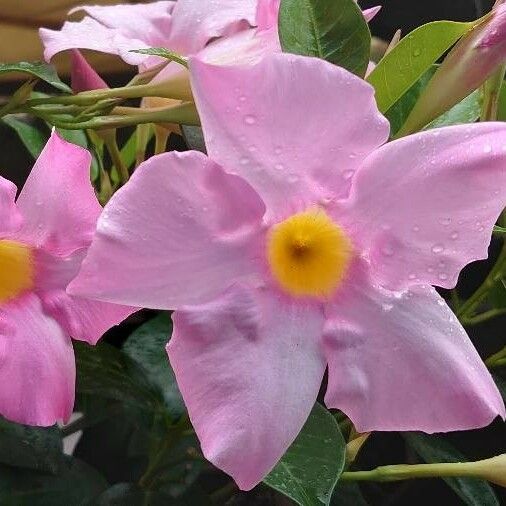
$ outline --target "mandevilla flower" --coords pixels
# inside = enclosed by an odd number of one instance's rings
[[[131,308],[89,300],[65,294],[65,289],[78,270],[91,240],[97,219],[101,211],[89,179],[90,154],[84,149],[66,142],[53,133],[37,161],[16,202],[16,186],[0,176],[0,414],[19,423],[48,426],[59,420],[67,420],[73,410],[75,383],[75,362],[70,336],[94,345],[106,330],[133,312]]]
[[[432,286],[453,287],[464,264],[486,256],[492,228],[506,201],[506,125],[495,123],[451,127],[419,134],[386,144],[390,127],[375,105],[373,87],[348,72],[318,59],[276,53],[244,66],[215,66],[190,57],[192,84],[204,131],[209,157],[197,152],[161,154],[145,162],[105,208],[87,258],[69,291],[101,300],[164,309],[175,309],[173,335],[167,351],[206,458],[234,477],[241,489],[251,489],[269,472],[295,438],[308,417],[328,367],[327,406],[345,411],[359,432],[400,430],[449,431],[483,426],[506,412],[498,390],[460,323]]]

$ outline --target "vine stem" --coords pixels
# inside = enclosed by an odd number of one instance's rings
[[[475,462],[464,462],[462,463],[449,463],[401,465],[393,465],[381,466],[369,471],[346,471],[342,473],[340,480],[345,481],[379,481],[383,482],[404,480],[418,478],[462,477],[476,475]]]

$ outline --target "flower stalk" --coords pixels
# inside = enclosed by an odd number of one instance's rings
[[[502,486],[506,486],[506,453],[492,458],[474,462],[468,462],[402,465],[393,465],[381,466],[369,471],[347,471],[342,474],[340,478],[343,481],[374,481],[387,482],[423,478],[435,478],[466,477],[483,479]]]

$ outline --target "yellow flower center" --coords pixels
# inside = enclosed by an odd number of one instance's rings
[[[33,286],[34,270],[32,253],[29,247],[17,242],[6,240],[0,240],[0,304],[7,302],[13,299],[24,292],[30,290]]]
[[[267,254],[269,265],[273,275],[285,291],[294,296],[328,297],[332,294],[343,280],[350,262],[352,251],[351,243],[341,228],[322,210],[310,210],[293,215],[282,222],[272,227],[267,244]]]

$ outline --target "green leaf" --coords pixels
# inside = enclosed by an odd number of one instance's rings
[[[144,324],[131,334],[123,346],[123,351],[143,369],[148,379],[159,388],[164,398],[167,409],[173,418],[179,418],[186,410],[181,395],[177,386],[176,380],[168,359],[165,347],[172,333],[172,323],[170,317],[167,313],[163,313]]]
[[[482,100],[482,94],[481,90],[476,90],[459,103],[454,106],[449,110],[431,122],[425,129],[429,129],[468,123],[474,123],[480,116]]]
[[[368,505],[361,492],[359,484],[355,482],[348,482],[340,481],[335,488],[332,497],[330,505],[333,506],[368,506]]]
[[[381,112],[385,112],[403,95],[412,87],[429,68],[433,64],[459,39],[472,27],[474,23],[463,23],[447,21],[436,21],[417,28],[405,37],[387,54],[383,57],[375,68],[366,79],[375,88],[378,107]]]
[[[279,34],[282,48],[284,52],[317,57],[338,65],[362,77],[364,77],[369,61],[371,36],[366,22],[359,7],[354,0],[282,0],[279,15]]]
[[[2,118],[1,121],[15,131],[26,148],[34,159],[38,157],[44,146],[48,138],[49,137],[30,123],[17,119],[14,115],[9,115]]]
[[[493,231],[494,233],[502,235],[502,234],[506,234],[506,228],[499,226],[495,225],[497,226],[494,226]]]
[[[162,57],[171,61],[174,61],[188,68],[188,58],[162,47],[155,47],[153,48],[146,48],[135,50],[130,50],[130,52]]]
[[[426,463],[451,462],[463,462],[467,461],[466,457],[440,436],[430,435],[412,432],[402,434],[407,442]],[[464,503],[470,506],[500,506],[491,486],[486,481],[469,478],[445,478],[446,483],[457,493]]]
[[[391,129],[391,135],[394,136],[404,123],[419,97],[421,93],[433,75],[437,67],[433,65],[429,67],[426,71],[411,87],[407,92],[403,94],[399,100],[385,113],[386,118],[389,120]]]
[[[268,485],[294,500],[299,506],[319,506],[329,504],[333,490],[345,464],[345,442],[335,419],[322,405],[316,404],[302,430],[292,445],[264,481]]]
[[[0,463],[23,468],[56,473],[61,469],[64,464],[63,446],[59,429],[55,426],[46,428],[38,427],[34,427],[13,423],[0,417]]]
[[[499,279],[490,289],[487,295],[488,300],[494,308],[501,309],[506,307],[506,279]]]
[[[77,506],[89,502],[106,488],[107,484],[103,477],[92,468],[77,459],[67,457],[64,471],[55,476],[34,471],[24,470],[7,466],[0,465],[0,504],[12,506]]]
[[[0,74],[12,72],[20,72],[32,75],[44,81],[63,92],[72,93],[72,89],[60,80],[53,65],[38,61],[36,62],[1,63],[0,64]]]
[[[95,396],[137,405],[149,409],[158,409],[163,403],[160,393],[152,387],[143,370],[125,354],[119,350],[105,343],[101,343],[95,347],[82,342],[74,341],[74,348],[76,356],[77,374],[77,392],[85,394],[91,394]]]

